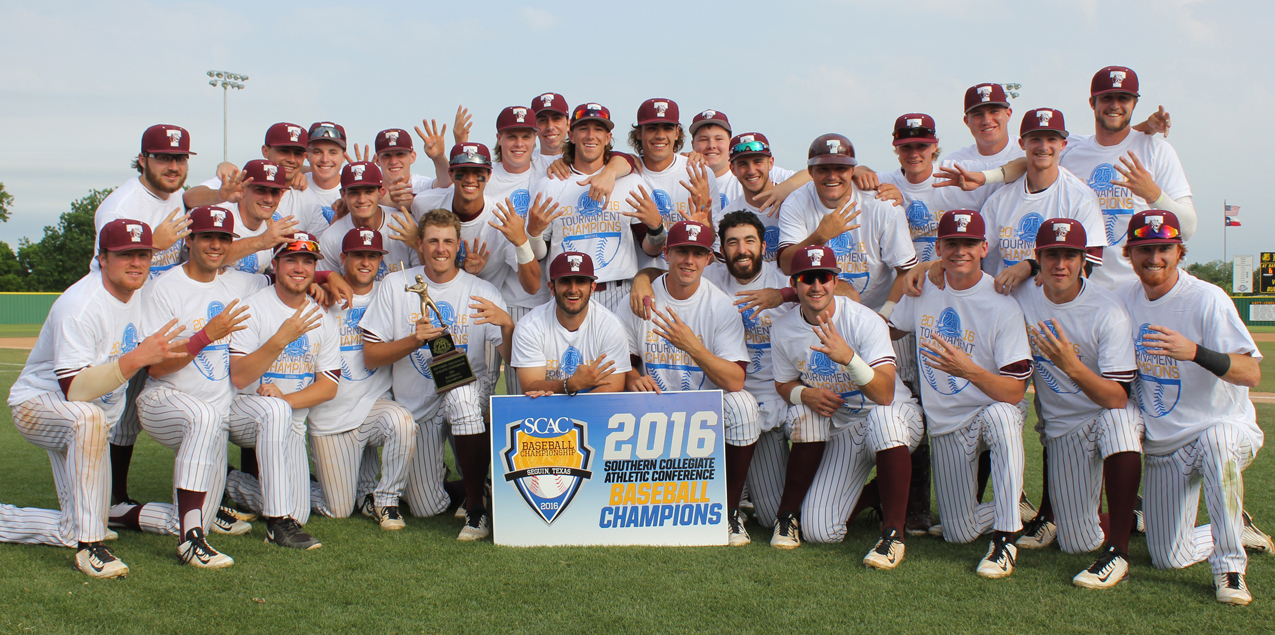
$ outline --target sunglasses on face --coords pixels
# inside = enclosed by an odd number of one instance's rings
[[[175,163],[179,165],[186,165],[189,161],[189,156],[185,154],[153,154],[148,154],[149,158],[153,159],[162,165],[167,165]]]
[[[804,272],[796,276],[800,283],[810,286],[817,284],[823,285],[835,278],[835,274],[826,270]]]

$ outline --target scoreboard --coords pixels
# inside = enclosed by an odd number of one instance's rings
[[[1275,296],[1275,252],[1261,252],[1260,256],[1261,260],[1260,265],[1258,286],[1257,292],[1264,295],[1270,294]]]

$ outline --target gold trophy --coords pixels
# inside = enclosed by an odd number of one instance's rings
[[[444,331],[441,335],[424,343],[420,348],[429,348],[432,358],[428,365],[436,387],[436,392],[440,394],[460,386],[473,382],[476,378],[469,359],[465,353],[457,348],[450,333]],[[420,295],[420,318],[429,322],[429,309],[438,317],[439,324],[446,328],[441,312],[429,295],[427,283],[422,275],[416,274],[416,285],[405,286],[405,292]]]

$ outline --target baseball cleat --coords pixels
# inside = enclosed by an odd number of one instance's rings
[[[1137,497],[1136,507],[1134,511],[1135,519],[1135,530],[1139,533],[1145,533],[1145,522],[1144,517],[1142,496]]]
[[[739,503],[738,509],[746,515],[746,516],[755,514],[755,506],[753,502],[747,498],[743,498]]]
[[[466,506],[466,500],[462,500],[455,511],[454,518],[463,520],[467,519]]]
[[[888,570],[897,567],[904,557],[905,551],[905,546],[903,542],[903,535],[895,529],[887,528],[872,550],[864,557],[863,562],[865,566],[877,569]]]
[[[251,524],[238,519],[230,508],[223,506],[219,508],[214,520],[211,529],[213,533],[232,535],[241,535],[249,532],[252,528]]]
[[[943,536],[943,525],[941,523],[937,524],[931,525],[927,531],[927,533],[931,536],[942,538]]]
[[[129,567],[120,560],[101,542],[83,543],[85,545],[76,552],[75,564],[78,569],[91,577],[105,579],[126,576],[129,572]]]
[[[1022,533],[1015,543],[1018,547],[1028,549],[1039,549],[1047,547],[1054,543],[1058,532],[1056,524],[1043,517],[1038,517],[1029,521],[1024,528]]]
[[[1030,501],[1025,494],[1020,494],[1020,499],[1019,506],[1021,522],[1026,524],[1037,516],[1039,511]]]
[[[219,512],[224,512],[239,521],[246,522],[251,522],[258,519],[258,515],[254,513],[241,511],[230,506],[223,505],[219,507]]]
[[[491,536],[490,521],[486,513],[482,513],[469,516],[467,516],[465,524],[457,538],[460,541],[477,541]]]
[[[221,553],[209,545],[204,534],[200,528],[193,528],[187,534],[187,540],[181,543],[177,550],[179,558],[183,564],[189,564],[197,568],[212,569],[218,569],[228,567],[234,564],[233,559],[229,556]]]
[[[927,511],[909,515],[906,519],[905,524],[905,532],[909,535],[924,535],[928,533],[930,528],[934,526],[931,514]]]
[[[1091,589],[1101,589],[1110,588],[1129,579],[1129,568],[1126,556],[1113,546],[1109,546],[1088,569],[1076,575],[1073,579],[1073,583],[1076,587]]]
[[[117,540],[119,536],[118,533],[108,528],[105,533],[103,541],[108,541]]]
[[[1214,583],[1217,601],[1226,604],[1241,606],[1249,604],[1252,600],[1252,596],[1247,587],[1243,574],[1236,572],[1214,574]]]
[[[1247,511],[1242,511],[1243,527],[1241,541],[1243,546],[1247,549],[1255,551],[1270,553],[1275,551],[1275,543],[1273,543],[1272,538],[1264,533],[1253,524],[1252,518]]]
[[[273,523],[267,522],[267,528],[264,542],[274,544],[285,547],[303,550],[311,550],[319,548],[323,545],[309,534],[293,519],[285,516]]]
[[[799,547],[801,543],[800,536],[799,522],[793,514],[787,513],[781,515],[777,518],[770,545],[775,548],[790,550]]]
[[[729,516],[729,535],[728,542],[729,546],[745,546],[751,543],[751,539],[750,535],[744,526],[747,517],[741,509],[734,509]]]
[[[370,493],[356,500],[356,505],[353,513],[360,513],[365,516],[375,518],[375,506],[373,494]]]
[[[990,543],[988,554],[980,561],[976,571],[981,578],[996,579],[1008,577],[1013,572],[1016,561],[1017,547],[1007,539],[994,539]]]
[[[377,521],[381,528],[388,531],[396,531],[405,528],[405,524],[397,506],[377,507],[373,506],[373,519]]]

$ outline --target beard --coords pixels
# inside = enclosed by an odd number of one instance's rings
[[[183,174],[180,179],[174,187],[170,187],[162,182],[157,176],[152,174],[149,170],[144,170],[143,176],[148,184],[157,191],[163,192],[167,194],[171,194],[182,190],[187,178],[188,174]]]
[[[1114,127],[1107,122],[1107,118],[1104,116],[1098,116],[1097,121],[1098,125],[1106,131],[1116,133],[1114,132],[1119,132],[1129,127],[1133,113],[1131,112],[1120,119],[1120,121]]]
[[[751,258],[751,265],[746,268],[739,264],[741,254],[729,260],[725,263],[729,273],[736,279],[745,280],[750,280],[757,276],[762,267],[762,259],[760,254],[748,254]]]
[[[566,305],[565,294],[561,295],[555,294],[555,302],[558,308],[565,314],[571,316],[577,315],[585,310],[588,306],[591,296],[591,292],[584,292],[580,300],[580,305],[578,309],[571,309]]]

